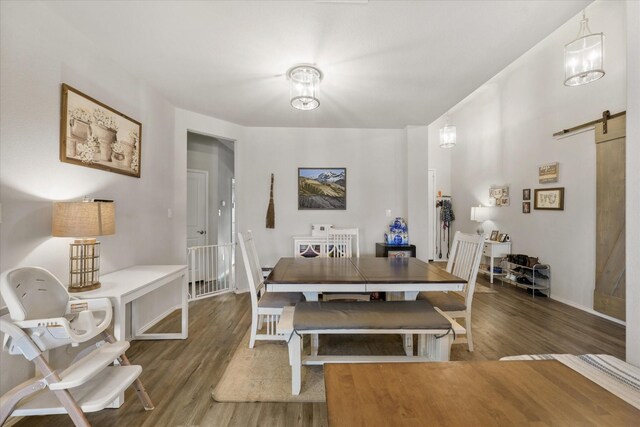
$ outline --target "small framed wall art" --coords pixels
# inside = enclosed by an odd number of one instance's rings
[[[531,197],[531,189],[523,189],[522,197],[523,201],[529,201]]]
[[[542,184],[553,183],[558,182],[559,166],[559,162],[551,163],[539,166],[539,183]]]
[[[534,190],[534,209],[539,210],[564,210],[564,187],[559,188],[537,189]]]
[[[523,202],[522,205],[522,213],[527,214],[529,214],[531,211],[531,207],[530,202]]]
[[[491,186],[489,192],[489,206],[497,206],[495,207],[509,206],[510,201],[509,194],[509,186]]]
[[[346,210],[346,168],[298,168],[298,210]]]
[[[63,83],[61,101],[60,161],[140,178],[142,128],[141,123],[67,85]]]

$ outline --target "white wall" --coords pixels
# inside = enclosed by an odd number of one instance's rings
[[[428,164],[428,126],[410,126],[405,129],[407,145],[407,164],[406,177],[408,222],[410,243],[416,245],[416,257],[424,261],[428,261],[428,249],[432,234],[429,228],[429,203],[427,190],[428,186],[428,168],[424,166]]]
[[[298,128],[246,128],[246,139],[236,145],[238,223],[239,230],[251,229],[254,233],[261,262],[265,265],[274,265],[280,256],[293,256],[292,235],[310,235],[312,223],[327,223],[339,228],[356,227],[360,228],[360,245],[361,255],[374,255],[375,243],[383,241],[383,235],[392,219],[385,216],[386,209],[391,209],[392,215],[406,217],[406,146],[403,130],[318,129]],[[298,167],[347,167],[347,210],[298,210],[297,199],[297,177]],[[271,230],[264,228],[269,196],[270,173],[275,173],[274,199],[275,203],[275,229]]]
[[[640,2],[634,1],[627,1],[627,83],[628,87],[627,98],[627,114],[626,175],[626,261],[626,314],[627,318],[626,341],[626,355],[627,361],[640,367],[640,228],[640,169]]]
[[[102,274],[136,264],[173,264],[185,262],[185,253],[176,243],[178,223],[167,218],[167,209],[173,207],[175,187],[173,158],[168,154],[173,150],[174,108],[150,88],[102,55],[100,49],[42,4],[33,2],[9,3],[2,2],[0,28],[0,84],[1,90],[0,169],[2,220],[0,231],[1,271],[19,266],[36,265],[47,268],[64,282],[68,280],[68,245],[71,239],[51,237],[51,206],[53,200],[77,199],[85,195],[116,200],[116,235],[100,238]],[[63,81],[143,123],[141,179],[59,162],[60,90]],[[16,356],[0,352],[2,374],[0,387],[3,392],[30,373],[29,365]],[[167,308],[179,303],[178,295],[169,291],[151,295],[141,303],[142,323],[152,319]]]
[[[587,13],[592,31],[603,31],[606,35],[606,77],[586,86],[570,88],[564,86],[562,47],[574,37],[578,29],[579,19],[575,17],[529,51],[451,110],[451,123],[457,125],[458,145],[452,149],[451,184],[457,219],[454,223],[454,230],[474,230],[478,225],[469,220],[470,207],[487,201],[489,187],[493,184],[506,184],[510,186],[511,206],[492,209],[493,221],[484,224],[485,230],[498,229],[511,235],[514,252],[537,256],[552,266],[552,298],[591,310],[595,282],[593,266],[595,262],[595,151],[593,131],[560,140],[553,139],[552,134],[556,131],[598,118],[607,109],[613,113],[626,109],[626,59],[625,4],[621,2],[596,2],[589,6]],[[528,215],[521,213],[522,188],[565,187],[565,210],[561,212],[532,210]],[[538,185],[537,165],[556,161],[560,163],[560,178],[557,184]],[[441,122],[430,126],[430,145],[436,146],[432,138]]]

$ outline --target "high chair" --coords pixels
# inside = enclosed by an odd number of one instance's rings
[[[37,267],[22,267],[3,273],[0,277],[0,292],[9,310],[9,315],[0,318],[0,331],[4,334],[3,349],[13,355],[21,355],[34,363],[41,376],[37,376],[15,387],[0,398],[0,426],[10,416],[22,416],[60,414],[68,413],[76,426],[90,426],[84,413],[102,410],[112,402],[132,384],[145,410],[152,410],[154,407],[139,378],[142,368],[136,365],[131,365],[124,353],[129,347],[129,342],[115,340],[106,330],[112,320],[112,307],[108,298],[88,299],[84,300],[70,297],[64,285],[47,270]],[[98,336],[103,339],[80,352],[70,366],[61,371],[55,370],[50,366],[44,353],[52,349],[68,345],[77,346]]]

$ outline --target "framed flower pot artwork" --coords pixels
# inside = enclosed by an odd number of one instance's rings
[[[96,100],[64,83],[62,87],[61,106],[60,154],[60,161],[140,178],[142,127],[141,123]]]
[[[534,189],[534,209],[539,210],[564,210],[564,188]]]

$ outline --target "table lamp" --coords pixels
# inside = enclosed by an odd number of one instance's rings
[[[100,243],[96,240],[95,236],[111,235],[115,233],[115,204],[111,201],[95,201],[86,200],[79,202],[53,202],[52,236],[59,237],[75,237],[74,242],[70,244],[70,269],[69,292],[81,292],[99,288],[100,250]]]
[[[490,219],[489,216],[489,210],[487,207],[480,206],[471,208],[471,213],[470,217],[471,221],[474,221],[480,223],[479,227],[477,228],[476,233],[480,235],[484,235],[484,231],[482,223]]]

